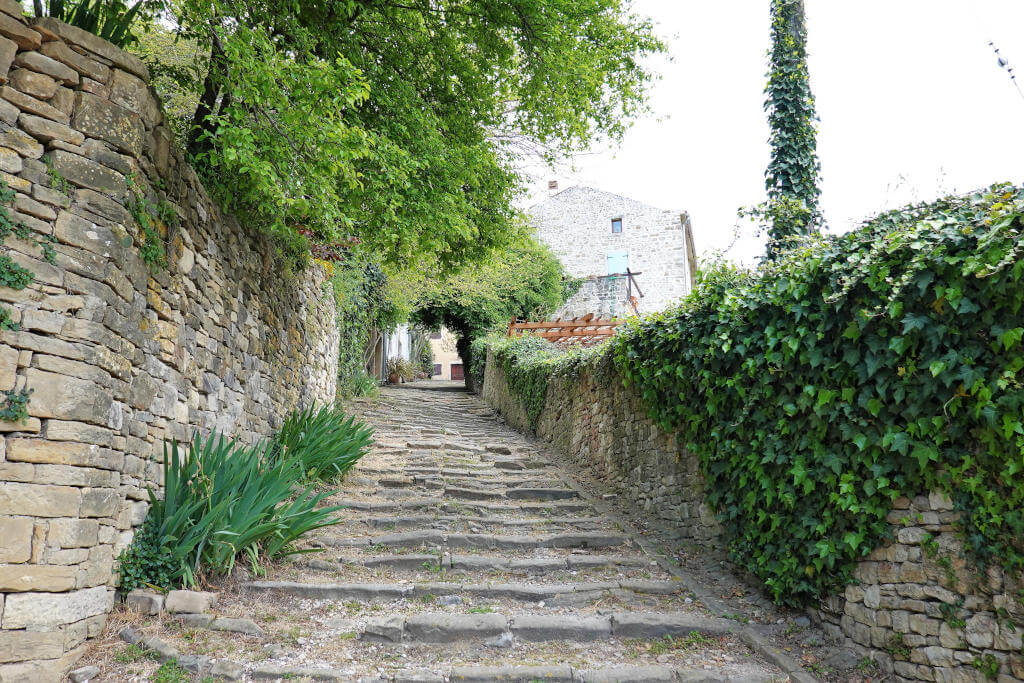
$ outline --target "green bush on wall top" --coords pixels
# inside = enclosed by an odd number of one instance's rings
[[[676,430],[703,464],[709,501],[723,522],[733,560],[761,578],[777,601],[795,603],[822,596],[849,582],[854,563],[880,545],[890,530],[885,518],[895,498],[940,490],[948,493],[963,516],[960,526],[968,553],[981,567],[995,562],[1016,573],[1024,569],[1024,284],[1023,189],[1000,185],[989,190],[884,214],[847,235],[813,238],[752,273],[721,266],[704,273],[696,292],[675,310],[635,323],[613,343],[614,361],[629,383],[641,393],[652,417],[667,430]]]

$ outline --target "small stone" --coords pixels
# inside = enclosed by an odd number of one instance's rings
[[[125,597],[125,603],[128,608],[139,613],[149,615],[155,615],[161,613],[164,603],[164,596],[154,591],[143,589],[134,589]]]
[[[177,590],[168,592],[165,604],[166,611],[173,614],[199,614],[207,611],[216,603],[217,593],[209,592]]]
[[[140,633],[130,626],[125,626],[119,633],[119,637],[125,642],[129,644],[136,644],[140,642],[142,637]]]
[[[452,595],[438,597],[436,601],[439,605],[449,606],[458,605],[463,603],[463,600],[460,596]]]
[[[228,660],[219,660],[215,662],[210,670],[210,675],[232,681],[241,680],[244,672],[243,666],[236,662]]]
[[[252,619],[236,618],[215,618],[208,626],[209,630],[220,631],[224,631],[254,636],[263,636],[263,631]]]
[[[793,621],[794,625],[799,628],[808,628],[810,625],[810,619],[806,616],[797,616]]]
[[[68,675],[69,680],[73,683],[85,683],[98,676],[100,672],[99,668],[95,666],[86,666],[70,672]]]

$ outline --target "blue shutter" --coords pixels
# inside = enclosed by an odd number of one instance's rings
[[[629,255],[628,251],[622,251],[618,252],[612,252],[607,254],[607,275],[620,274],[624,274],[629,266]]]

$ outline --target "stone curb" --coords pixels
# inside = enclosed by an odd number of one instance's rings
[[[161,662],[173,661],[185,670],[200,676],[213,676],[233,681],[242,679],[244,669],[242,664],[229,660],[221,659],[215,660],[209,657],[201,655],[182,655],[173,647],[161,639],[154,637],[144,637],[130,626],[126,626],[119,633],[121,640],[130,644],[134,644],[157,654]]]

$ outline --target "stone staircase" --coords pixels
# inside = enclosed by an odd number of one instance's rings
[[[538,447],[497,421],[479,400],[465,392],[411,387],[385,388],[375,401],[356,402],[351,409],[376,428],[376,445],[351,474],[333,504],[345,506],[340,524],[322,530],[309,543],[314,552],[271,568],[268,576],[244,578],[223,590],[216,610],[224,617],[251,618],[263,632],[258,638],[175,626],[169,617],[163,623],[164,638],[180,651],[236,661],[245,680],[488,681],[783,681],[791,679],[758,648],[751,648],[740,623],[709,612],[696,593],[638,546],[636,532],[605,516]],[[126,680],[124,667],[110,670],[112,680]]]

